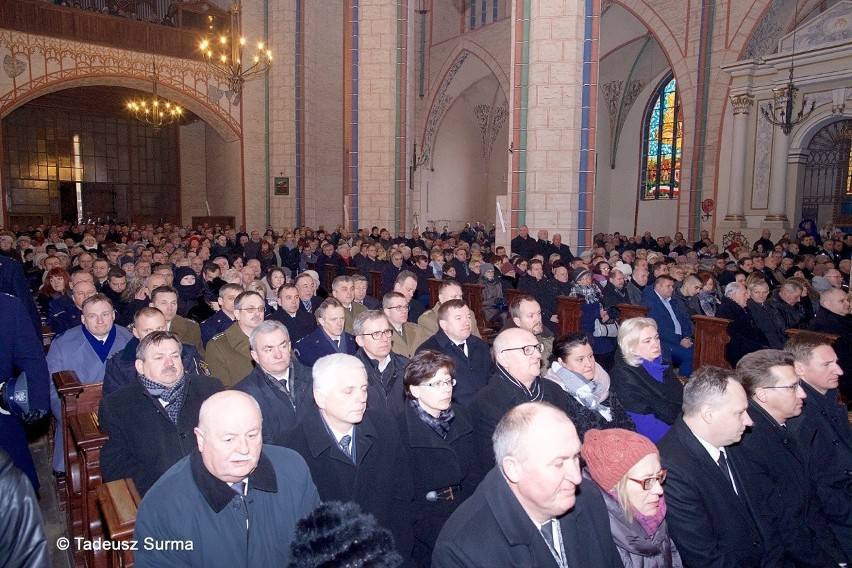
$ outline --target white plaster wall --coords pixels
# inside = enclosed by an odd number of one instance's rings
[[[206,133],[207,127],[205,123],[199,120],[193,123],[180,127],[178,140],[180,155],[179,159],[181,202],[181,222],[185,225],[190,225],[192,216],[203,216],[207,215],[205,201],[206,177]]]
[[[270,3],[274,8],[269,11],[270,45],[274,55],[273,64],[269,73],[270,103],[270,177],[290,177],[290,196],[276,196],[274,190],[270,190],[270,219],[273,226],[277,229],[294,227],[296,221],[295,138],[295,55],[296,27],[295,0],[276,0]]]
[[[242,225],[242,212],[241,148],[240,141],[226,142],[210,128],[205,127],[205,144],[207,164],[206,175],[206,196],[210,206],[211,215],[227,215],[234,216],[237,227]],[[261,229],[258,224],[246,226]]]

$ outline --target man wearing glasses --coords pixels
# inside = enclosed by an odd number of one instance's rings
[[[659,444],[662,464],[667,470],[665,493],[670,534],[686,566],[753,567],[773,565],[762,563],[773,547],[766,542],[757,523],[755,496],[746,491],[743,480],[745,467],[739,456],[730,451],[730,446],[739,442],[745,429],[753,423],[748,413],[748,400],[735,372],[717,367],[705,366],[696,371],[684,388],[682,414]]]
[[[250,352],[249,335],[264,319],[265,301],[257,292],[243,292],[234,300],[234,316],[236,325],[232,325],[224,332],[214,337],[208,342],[206,357],[212,376],[221,379],[226,388],[230,388],[249,374],[253,369],[253,362]]]
[[[409,359],[391,351],[393,329],[382,311],[372,310],[357,315],[353,325],[355,340],[359,347],[356,355],[364,365],[368,378],[368,395],[370,407],[397,415],[401,414],[405,407],[403,381],[403,373]]]
[[[520,328],[512,328],[502,331],[496,338],[493,345],[493,353],[497,366],[486,386],[476,393],[469,407],[474,429],[474,442],[476,450],[472,474],[473,484],[482,479],[495,464],[492,449],[492,436],[498,423],[507,412],[520,404],[528,402],[547,402],[568,414],[569,406],[566,393],[555,383],[539,377],[543,346],[530,331]]]
[[[744,356],[736,366],[749,397],[749,413],[754,423],[750,432],[745,435],[736,451],[743,460],[746,471],[743,476],[743,484],[756,505],[758,514],[771,538],[783,544],[782,558],[770,565],[825,566],[843,566],[849,560],[829,527],[815,493],[811,487],[808,473],[811,466],[807,448],[802,448],[786,425],[787,421],[801,414],[807,396],[794,369],[794,358],[789,352],[775,350],[762,350]]]
[[[428,337],[425,331],[418,325],[408,321],[409,307],[409,302],[403,294],[398,292],[388,292],[383,298],[382,306],[385,315],[394,331],[392,341],[392,351],[405,357],[411,358],[419,347]]]

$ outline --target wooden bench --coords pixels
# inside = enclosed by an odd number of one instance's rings
[[[468,306],[475,316],[477,326],[482,337],[486,339],[493,331],[486,323],[483,310],[483,302],[482,297],[485,286],[477,283],[465,283],[463,286],[463,293]]]
[[[429,289],[429,307],[431,308],[435,306],[438,302],[438,297],[439,289],[443,281],[443,280],[432,278],[428,279]]]
[[[706,365],[712,365],[727,369],[732,368],[726,357],[726,347],[730,342],[730,336],[727,329],[732,320],[707,316],[697,315],[691,317],[694,325],[693,336],[694,347],[693,362],[693,368],[697,369]]]
[[[337,276],[337,266],[333,264],[326,264],[324,268],[324,275],[320,275],[323,279],[326,290],[331,294],[332,288],[332,284],[334,280]]]
[[[382,273],[379,271],[374,270],[370,271],[370,275],[372,287],[372,296],[376,299],[380,301],[382,300],[382,296],[381,292],[382,288]]]
[[[638,317],[647,317],[648,312],[648,308],[640,305],[626,304],[622,303],[615,306],[619,311],[619,315],[618,320],[619,324],[623,323],[625,320]]]
[[[353,265],[347,267],[347,275],[352,276],[361,275],[361,272],[359,268]]]
[[[122,479],[99,485],[96,489],[98,503],[102,512],[104,531],[111,541],[132,541],[138,509],[141,499],[133,481],[129,479]],[[110,551],[107,558],[109,567],[125,567],[129,568],[133,566],[133,551]]]
[[[78,454],[82,501],[81,506],[81,512],[83,535],[88,541],[96,541],[103,536],[102,522],[98,507],[96,490],[101,484],[100,452],[108,437],[100,428],[96,412],[83,412],[70,417],[68,426]],[[108,553],[100,549],[85,552],[87,568],[106,568],[108,561]]]

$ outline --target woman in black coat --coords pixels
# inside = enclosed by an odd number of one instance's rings
[[[416,567],[429,567],[436,539],[445,522],[462,501],[471,495],[476,487],[465,483],[473,456],[472,423],[465,408],[452,403],[454,361],[450,357],[432,350],[426,350],[416,354],[410,361],[404,373],[404,384],[407,401],[405,411],[399,418],[401,438],[409,453],[415,512],[413,561]]]

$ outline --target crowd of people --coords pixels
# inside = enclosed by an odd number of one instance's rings
[[[142,496],[135,539],[191,545],[137,551],[138,566],[342,565],[359,557],[365,566],[844,566],[852,557],[852,435],[842,402],[849,399],[852,349],[848,293],[852,236],[821,235],[804,221],[798,233],[773,241],[769,229],[751,246],[714,244],[705,230],[694,244],[675,237],[596,235],[592,247],[575,256],[559,235],[521,227],[508,248],[494,245],[494,232],[478,224],[393,235],[386,229],[249,231],[217,226],[58,225],[0,232],[0,329],[4,380],[25,371],[30,392],[28,409],[10,408],[0,386],[0,444],[30,483],[0,457],[0,484],[11,485],[38,534],[33,492],[40,490],[22,426],[51,412],[57,425],[52,466],[57,477],[65,470],[60,400],[48,374],[74,370],[82,383],[104,383],[98,423],[108,436],[100,458],[103,481],[131,478]],[[728,368],[694,367],[693,315],[729,318]],[[13,553],[28,566],[48,565],[43,534],[6,548],[0,529],[0,564]],[[580,329],[560,336],[557,295],[583,299]],[[466,283],[482,284],[482,312],[474,313],[464,298]],[[619,305],[647,307],[647,317],[622,319]],[[42,321],[54,335],[46,356],[42,356]],[[429,303],[430,280],[440,280],[437,304]]]

